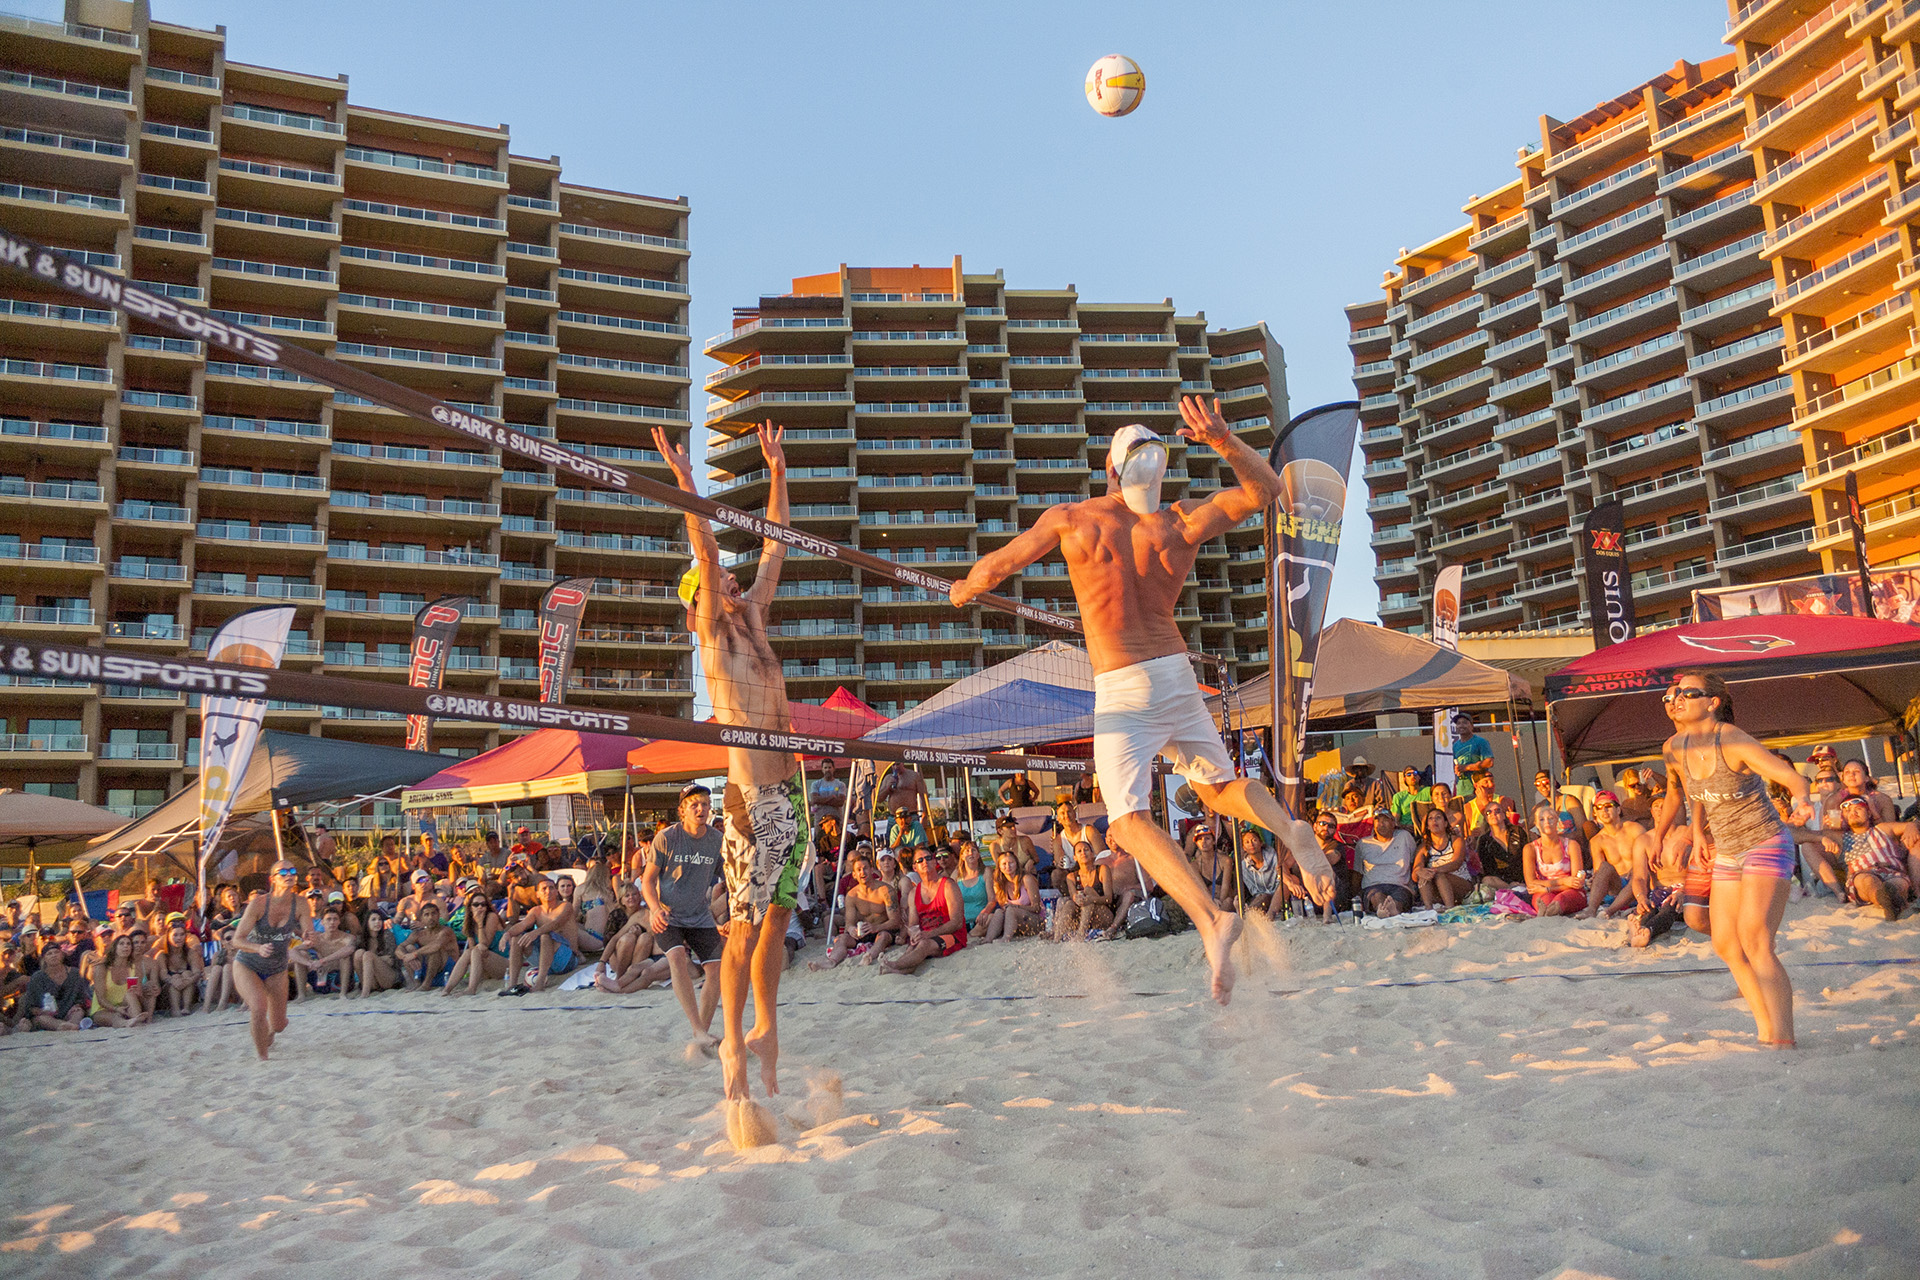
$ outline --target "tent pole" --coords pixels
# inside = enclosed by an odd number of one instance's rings
[[[970,766],[963,770],[963,782],[966,794],[967,831],[970,838],[974,835],[976,823],[973,788],[973,772]]]
[[[871,762],[855,761],[849,771],[843,802],[835,873],[828,893],[829,903],[826,938],[829,948],[835,936],[833,927],[835,911],[839,896],[839,886],[843,876],[849,835],[848,826],[853,798],[857,787],[858,772],[863,766],[872,769]]]

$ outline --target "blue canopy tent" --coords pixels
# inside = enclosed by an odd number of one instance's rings
[[[1091,736],[1093,729],[1094,697],[1092,668],[1085,651],[1059,640],[959,680],[909,712],[865,734],[866,741],[952,750],[979,750],[1057,742]]]

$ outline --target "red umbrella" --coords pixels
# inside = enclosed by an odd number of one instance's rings
[[[1920,628],[1890,621],[1843,616],[1767,615],[1689,624],[1660,631],[1583,656],[1548,677],[1545,684],[1552,726],[1568,765],[1656,756],[1672,730],[1659,698],[1681,669],[1696,668],[1713,672],[1729,683],[1740,727],[1764,741],[1784,745],[1897,731],[1906,706],[1920,693]]]

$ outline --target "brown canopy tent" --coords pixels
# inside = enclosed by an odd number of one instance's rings
[[[1511,673],[1419,638],[1353,619],[1339,619],[1322,630],[1314,674],[1309,719],[1314,728],[1370,727],[1373,717],[1390,712],[1425,712],[1452,707],[1491,708],[1531,701],[1527,684]],[[1208,708],[1218,721],[1227,712],[1227,729],[1266,727],[1272,723],[1270,675],[1262,675],[1242,686],[1208,699]]]

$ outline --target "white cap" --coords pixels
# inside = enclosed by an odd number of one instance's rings
[[[1137,514],[1150,515],[1160,509],[1160,491],[1168,463],[1168,451],[1163,437],[1146,426],[1137,423],[1124,426],[1115,432],[1109,445],[1107,468],[1117,479],[1120,494],[1126,506]]]

